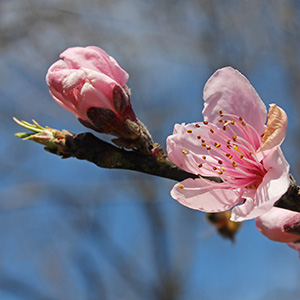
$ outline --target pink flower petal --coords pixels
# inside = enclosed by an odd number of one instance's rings
[[[63,96],[58,92],[54,90],[53,92],[50,92],[51,95],[54,100],[60,105],[67,110],[75,115],[76,117],[81,119],[87,122],[89,122],[88,118],[78,110],[78,108],[74,106],[74,104],[70,101],[65,101],[67,100],[61,101],[60,98],[61,100]]]
[[[80,88],[82,84],[86,79],[86,77],[85,73],[81,70],[68,70],[62,69],[64,70],[57,70],[53,72],[51,72],[48,76],[48,81],[51,86],[52,89],[61,90],[65,94],[66,94],[70,93],[73,89],[78,87]]]
[[[173,134],[167,138],[167,149],[169,158],[179,167],[189,172],[196,174],[200,174],[203,176],[219,176],[212,168],[211,165],[215,165],[216,161],[210,157],[213,153],[217,158],[219,154],[218,154],[213,147],[208,151],[206,146],[202,146],[202,140],[209,141],[210,129],[213,127],[216,132],[213,142],[209,142],[213,144],[216,142],[224,142],[217,133],[222,130],[213,124],[209,127],[200,122],[199,123],[185,124],[177,124],[175,125]],[[223,135],[228,133],[222,131]],[[200,169],[199,165],[204,165]],[[202,159],[204,155],[205,159]]]
[[[231,216],[230,220],[236,222],[241,222],[251,218],[250,216],[248,219],[249,214],[251,214],[251,213],[255,207],[255,205],[253,199],[249,198],[245,198],[246,200],[244,203],[236,206],[232,209]]]
[[[290,167],[283,154],[281,149],[279,147],[264,159],[264,166],[267,172],[262,182],[258,188],[256,195],[256,200],[259,206],[267,201],[273,203],[280,199],[282,195],[286,192],[290,184],[290,180],[289,171]]]
[[[216,71],[210,78],[205,85],[203,95],[204,103],[203,116],[206,121],[217,123],[219,116],[220,109],[225,114],[233,114],[242,117],[244,120],[255,128],[260,135],[264,132],[267,113],[266,107],[255,90],[247,79],[238,71],[230,67],[226,67]]]
[[[284,225],[290,221],[293,220],[293,221],[300,220],[300,213],[295,212],[275,207],[274,207],[266,213],[255,219],[256,225],[258,230],[264,235],[268,238],[274,241],[281,242],[289,243],[290,242],[294,242],[300,239],[300,236],[294,234],[288,233],[284,231]]]
[[[228,189],[228,185],[221,183],[215,183],[202,178],[196,179],[191,179],[189,178],[180,183],[177,183],[173,188],[171,192],[171,196],[179,202],[184,205],[190,208],[207,212],[216,212],[225,211],[229,209],[236,204],[241,200],[239,191],[231,189]]]
[[[236,221],[243,221],[249,219],[255,218],[265,213],[271,209],[276,201],[280,199],[282,195],[286,192],[290,184],[289,171],[289,164],[285,159],[283,154],[280,148],[278,148],[268,154],[270,155],[266,157],[264,161],[264,166],[267,171],[264,177],[262,182],[257,189],[253,200],[250,199],[246,200],[245,204],[237,206],[233,209],[232,213],[231,220]]]
[[[110,109],[115,111],[113,103],[111,100],[113,96],[113,90],[114,86],[118,84],[118,83],[109,77],[102,73],[87,69],[83,69],[86,74],[87,79],[83,86],[81,90],[81,97],[80,109],[82,112],[86,111],[91,107],[99,107],[99,99],[101,99],[101,107]]]
[[[195,147],[200,148],[199,145],[194,145],[187,139],[185,134],[187,129],[186,128],[186,124],[177,124],[174,126],[174,130],[173,134],[167,138],[167,149],[169,158],[178,166],[184,170],[192,173],[197,174],[199,170],[197,166],[197,162],[194,157],[193,152],[191,148]]]
[[[63,52],[60,56],[71,67],[75,69],[85,68],[103,73],[108,76],[112,78],[117,82],[123,87],[127,82],[129,77],[128,73],[121,68],[114,58],[113,58],[100,48],[92,46],[82,48],[84,47],[77,47],[69,48]]]

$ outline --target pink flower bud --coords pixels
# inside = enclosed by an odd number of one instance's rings
[[[129,75],[118,64],[115,59],[110,56],[104,51],[98,47],[90,46],[88,47],[77,47],[69,48],[59,56],[64,59],[56,62],[49,68],[46,78],[50,93],[56,102],[76,116],[82,124],[99,132],[113,134],[117,136],[129,138],[133,133],[128,130],[125,123],[125,120],[136,121],[136,117],[130,102],[130,92],[126,85]]]
[[[256,225],[259,231],[268,238],[274,241],[281,242],[289,243],[290,242],[294,242],[300,239],[300,237],[297,233],[296,235],[291,229],[289,234],[285,227],[288,223],[290,227],[295,223],[298,223],[300,220],[300,213],[280,208],[274,207],[266,213],[259,217],[255,219]]]
[[[274,207],[266,213],[255,219],[256,225],[258,230],[265,236],[270,239],[274,241],[281,242],[285,243],[292,248],[300,252],[300,213],[296,212],[275,207]]]

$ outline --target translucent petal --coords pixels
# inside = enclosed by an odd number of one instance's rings
[[[282,152],[280,148],[275,149],[264,161],[264,166],[267,171],[266,175],[264,177],[262,182],[257,189],[253,199],[247,199],[245,203],[241,205],[236,206],[233,210],[231,219],[234,221],[242,221],[258,217],[267,212],[271,209],[276,201],[280,199],[282,195],[286,193],[290,183],[289,172],[289,165],[285,159]]]
[[[222,183],[215,183],[205,179],[201,178],[197,179],[187,179],[181,182],[176,184],[173,188],[171,192],[171,196],[179,202],[184,205],[190,208],[207,212],[217,212],[229,210],[231,208],[241,200],[239,191],[231,189],[228,189],[228,186]]]
[[[242,117],[245,121],[253,126],[260,135],[264,132],[267,113],[266,107],[257,93],[245,76],[244,76],[238,71],[230,67],[226,67],[216,71],[209,79],[205,85],[203,94],[204,104],[203,114],[205,120],[216,123],[219,117],[219,112],[220,110],[227,114],[233,114]]]

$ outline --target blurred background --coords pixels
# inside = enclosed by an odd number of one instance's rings
[[[59,54],[68,47],[93,45],[101,47],[117,60],[130,75],[129,86],[132,90],[132,104],[138,117],[147,125],[154,139],[165,147],[165,139],[173,130],[174,123],[202,121],[202,92],[205,82],[216,69],[230,65],[245,74],[266,104],[275,102],[287,111],[289,118],[287,137],[282,147],[295,178],[300,180],[299,148],[300,70],[300,1],[188,0],[84,0],[0,0],[0,127],[1,137],[0,152],[0,299],[7,300],[31,299],[56,300],[191,300],[198,299],[263,300],[300,299],[300,261],[297,252],[285,245],[268,240],[256,230],[254,221],[245,222],[236,237],[235,243],[222,238],[201,212],[191,210],[177,203],[169,194],[173,181],[127,171],[101,169],[89,163],[71,158],[65,160],[44,151],[40,145],[30,142],[23,142],[12,134],[23,130],[12,121],[12,116],[29,121],[33,118],[41,124],[78,133],[87,131],[72,114],[63,109],[51,99],[45,81],[45,75],[49,66],[58,59]]]

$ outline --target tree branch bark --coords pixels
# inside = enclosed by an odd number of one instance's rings
[[[153,155],[147,156],[133,150],[125,150],[103,141],[90,133],[73,134],[68,132],[64,139],[60,139],[56,147],[52,148],[46,147],[45,150],[63,157],[63,158],[74,157],[81,160],[86,160],[93,163],[102,168],[121,169],[131,170],[180,181],[189,178],[197,178],[197,175],[184,171],[171,162],[166,154],[162,150],[161,146],[157,145],[157,149],[153,149]]]
[[[63,158],[74,157],[81,160],[86,160],[93,163],[102,168],[121,169],[131,170],[179,181],[189,178],[199,178],[198,175],[186,172],[174,164],[170,160],[159,144],[153,144],[152,155],[145,155],[133,150],[126,150],[105,142],[90,133],[74,134],[64,130],[62,131],[51,129],[56,137],[52,147],[45,147],[45,150],[63,157]],[[300,187],[297,186],[291,175],[291,183],[288,191],[273,205],[277,207],[294,211],[300,212]],[[204,177],[212,181],[221,182],[218,177]]]

